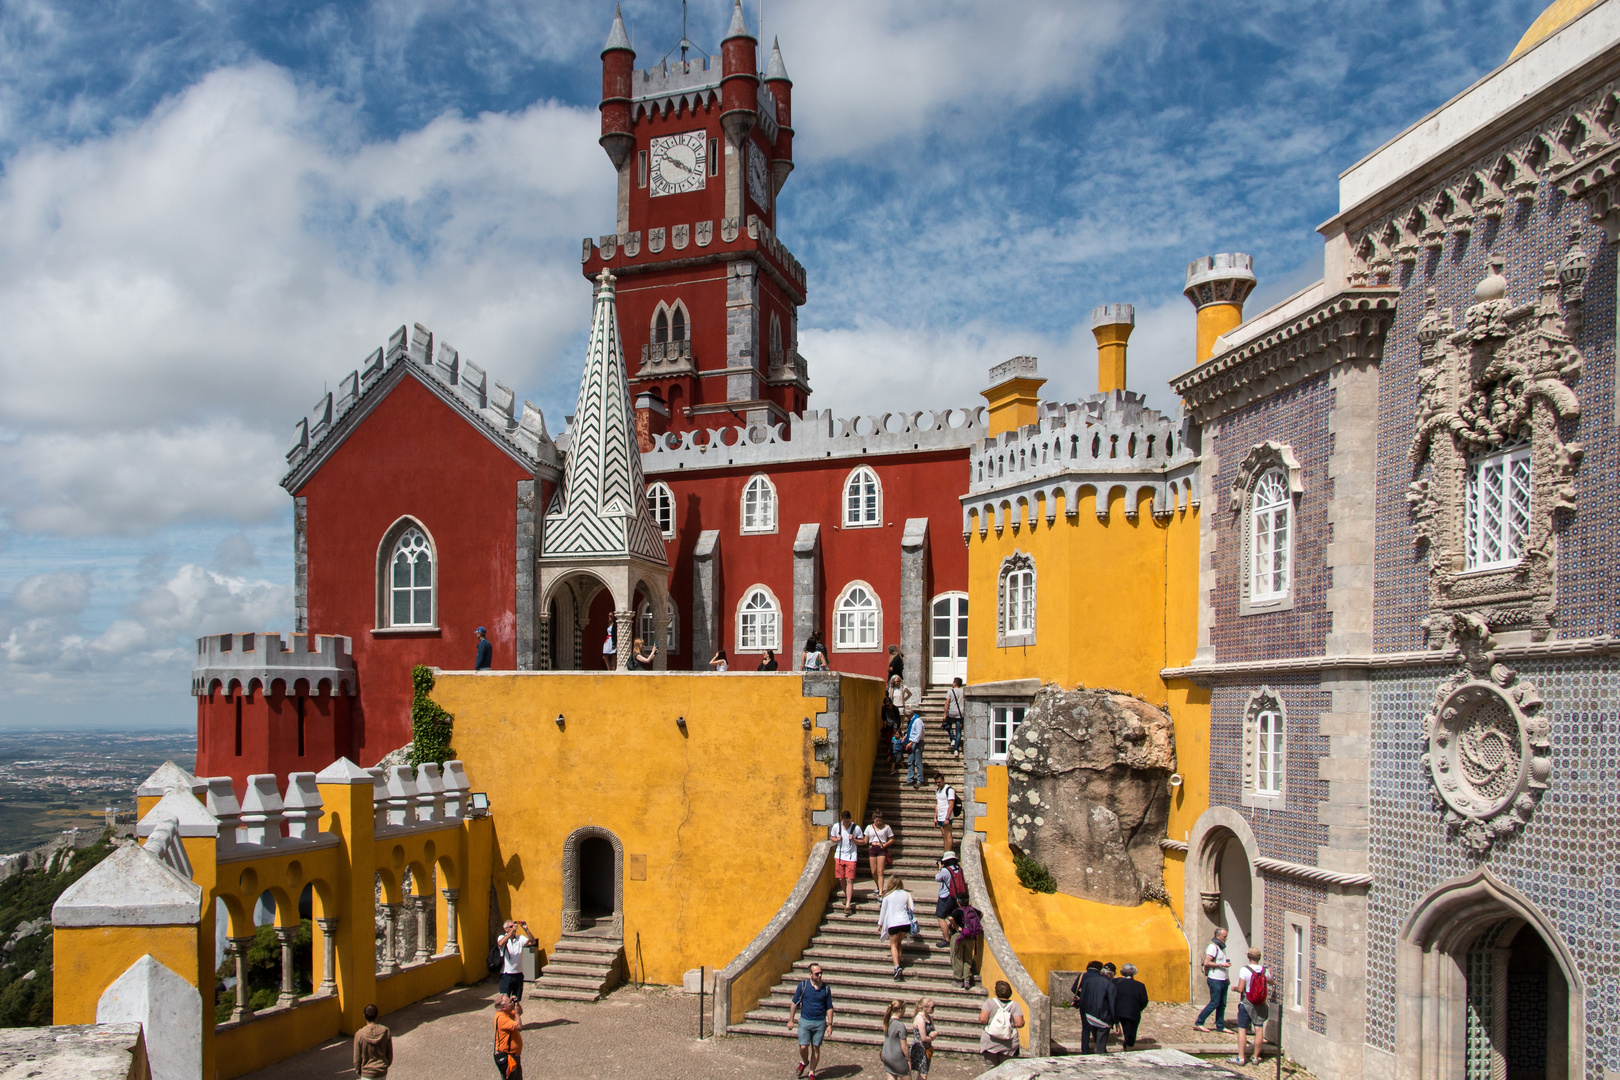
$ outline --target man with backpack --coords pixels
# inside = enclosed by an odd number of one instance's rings
[[[1103,971],[1103,962],[1093,960],[1089,963],[1086,970],[1073,985],[1072,990],[1074,1007],[1082,1013],[1081,1054],[1106,1053],[1107,1040],[1115,1021],[1116,992],[1113,979]]]
[[[982,959],[983,929],[981,914],[970,904],[963,901],[950,917],[951,933],[950,938],[953,979],[959,981],[964,989],[972,989]]]
[[[831,989],[824,983],[821,965],[812,962],[809,969],[810,977],[800,981],[795,990],[788,1020],[788,1028],[797,1033],[800,1060],[795,1076],[814,1080],[819,1063],[820,1048],[832,1025],[833,1008]]]
[[[953,787],[945,783],[945,777],[936,771],[933,775],[936,795],[936,825],[940,830],[943,849],[949,851],[953,846],[954,818],[957,812],[957,797]]]
[[[962,755],[962,738],[965,719],[965,707],[963,679],[956,676],[947,691],[943,720],[943,727],[949,739],[949,749],[959,759]]]
[[[1237,1065],[1247,1064],[1247,1037],[1254,1032],[1254,1051],[1253,1062],[1262,1061],[1265,1026],[1269,1018],[1269,995],[1271,979],[1269,969],[1261,965],[1262,950],[1252,946],[1247,952],[1248,963],[1237,972],[1236,983],[1239,997],[1237,1025],[1237,1056],[1231,1060]]]
[[[939,891],[936,903],[936,913],[944,944],[950,946],[953,932],[951,915],[968,900],[968,887],[957,857],[953,852],[945,851],[939,858],[939,868],[934,878],[939,884]]]

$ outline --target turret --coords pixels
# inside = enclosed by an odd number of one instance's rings
[[[726,36],[722,42],[721,123],[733,144],[740,148],[757,121],[758,92],[757,41],[747,28],[741,1],[736,0],[732,20]]]
[[[1128,340],[1134,328],[1134,306],[1129,304],[1110,304],[1097,307],[1091,313],[1091,327],[1098,346],[1098,392],[1104,394],[1126,389],[1127,367],[1126,353]]]
[[[1187,266],[1184,294],[1197,309],[1197,339],[1195,363],[1202,363],[1212,355],[1216,339],[1242,323],[1244,302],[1256,284],[1251,255],[1239,253],[1225,253],[1196,259]]]
[[[779,193],[793,167],[792,154],[793,129],[791,115],[791,98],[792,82],[785,69],[779,46],[779,40],[773,39],[773,47],[764,76],[766,87],[777,102],[777,119],[780,130],[776,146],[776,154],[772,162],[773,184],[773,195]]]
[[[990,371],[990,387],[981,392],[988,402],[988,435],[993,438],[1005,432],[1014,431],[1039,421],[1039,391],[1046,380],[1037,377],[1037,359],[1031,356],[1019,356],[992,367]]]
[[[621,171],[634,146],[631,112],[631,95],[635,56],[618,7],[601,55],[603,74],[602,100],[599,107],[602,115],[600,145],[604,148],[617,171]]]

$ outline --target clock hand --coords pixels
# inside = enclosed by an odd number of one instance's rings
[[[689,175],[693,173],[693,169],[677,159],[672,157],[668,157],[664,160]]]

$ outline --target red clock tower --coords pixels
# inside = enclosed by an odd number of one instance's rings
[[[618,173],[617,232],[583,244],[583,274],[592,280],[606,267],[617,277],[619,318],[641,445],[646,451],[657,434],[757,422],[778,423],[806,409],[809,391],[805,361],[797,353],[797,310],[805,301],[805,271],[776,238],[776,198],[792,167],[791,84],[776,45],[762,74],[757,65],[757,46],[738,1],[719,57],[685,60],[690,44],[682,37],[680,60],[663,59],[656,67],[639,70],[622,18],[617,12],[603,52],[602,145]]]

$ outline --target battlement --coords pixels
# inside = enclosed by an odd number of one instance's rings
[[[299,681],[307,683],[304,693],[318,696],[332,694],[354,696],[358,691],[350,637],[329,635],[290,634],[290,646],[280,633],[215,634],[197,639],[197,656],[192,675],[192,695],[205,696],[220,688],[229,693],[258,690],[262,692],[296,694]]]
[[[394,332],[385,348],[378,347],[362,366],[340,380],[338,391],[325,393],[308,416],[295,423],[295,441],[286,454],[290,469],[281,483],[291,491],[306,462],[313,458],[347,415],[365,403],[388,371],[406,362],[446,391],[446,395],[468,417],[515,450],[533,465],[549,464],[560,468],[561,460],[549,439],[542,410],[525,400],[520,414],[515,411],[515,392],[497,381],[492,383],[483,367],[459,357],[457,350],[441,340],[435,353],[433,333],[418,323],[409,332],[404,325]]]
[[[1125,303],[1104,304],[1094,308],[1091,313],[1091,328],[1114,325],[1124,325],[1135,326],[1134,305]]]
[[[632,79],[632,100],[638,105],[638,113],[649,106],[660,107],[667,113],[668,103],[678,97],[693,98],[708,91],[705,101],[717,97],[722,75],[718,56],[671,62],[666,59],[655,67],[635,70]]]
[[[605,263],[616,258],[637,259],[642,257],[661,256],[668,249],[678,252],[694,247],[699,250],[708,249],[718,240],[717,252],[736,250],[732,245],[742,246],[744,231],[756,248],[770,257],[769,267],[784,277],[783,283],[802,293],[807,283],[805,269],[780,240],[771,228],[751,213],[743,226],[731,218],[720,220],[718,237],[713,220],[649,229],[645,236],[641,230],[618,234],[606,234],[595,240],[588,237],[582,241],[582,262],[593,274],[603,266],[592,266],[593,262]],[[616,275],[634,268],[621,263],[612,268]]]
[[[835,418],[831,410],[809,410],[790,418],[790,425],[762,423],[655,435],[653,448],[642,455],[643,472],[649,476],[685,470],[752,465],[763,466],[798,461],[864,457],[970,447],[983,438],[987,423],[987,410],[982,407]]]

